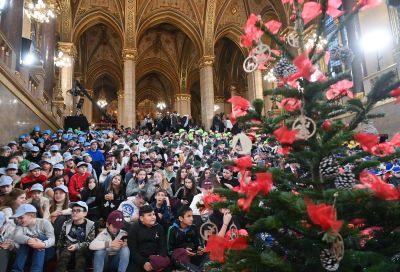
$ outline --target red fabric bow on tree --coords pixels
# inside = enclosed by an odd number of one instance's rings
[[[253,41],[257,41],[263,34],[262,30],[256,26],[256,22],[260,19],[259,18],[258,16],[252,13],[249,17],[245,24],[244,28],[245,34],[244,36],[241,36],[241,46],[247,48],[252,46]]]
[[[345,80],[338,81],[337,83],[331,85],[329,90],[326,93],[326,98],[329,100],[335,99],[340,97],[344,95],[346,95],[351,98],[353,98],[353,94],[349,89],[353,87],[353,82],[350,81],[345,79]]]
[[[367,188],[371,190],[374,194],[377,197],[386,200],[396,200],[400,199],[400,195],[398,190],[393,186],[387,183],[382,180],[377,176],[370,172],[366,170],[365,170],[360,173],[360,180],[361,184],[356,185],[355,188],[358,189],[362,189]]]
[[[305,3],[303,7],[302,13],[301,15],[304,21],[304,24],[306,24],[322,13],[322,9],[321,4],[318,4],[320,3],[310,1],[310,2]]]
[[[298,130],[289,130],[285,125],[277,129],[272,133],[281,144],[291,144],[296,140],[296,136],[298,132]]]
[[[243,157],[242,157],[238,159],[234,160],[235,165],[234,168],[235,171],[240,171],[241,173],[245,171],[252,166],[252,159],[250,155],[248,155]]]
[[[361,146],[364,151],[371,152],[371,149],[376,145],[379,143],[379,138],[377,135],[368,133],[361,132],[361,133],[354,134],[353,137]]]
[[[276,34],[277,34],[282,25],[282,23],[278,21],[274,20],[271,20],[266,23],[265,22],[265,26],[268,30],[270,32],[275,35]]]
[[[221,197],[220,195],[212,193],[209,193],[203,196],[203,200],[204,208],[202,210],[206,209],[207,210],[212,210],[211,204],[213,203],[217,203],[221,201],[226,200],[226,198],[225,197]]]
[[[247,100],[239,96],[233,96],[227,101],[232,104],[232,111],[229,115],[229,119],[231,120],[232,124],[234,124],[236,123],[236,119],[238,118],[246,115],[248,110],[250,106],[250,102]]]
[[[343,221],[336,219],[336,210],[333,206],[325,204],[320,204],[314,205],[310,198],[304,198],[307,206],[307,212],[309,217],[313,223],[320,226],[324,231],[331,230],[335,232],[339,232],[340,228],[342,227]]]
[[[264,193],[266,196],[270,192],[273,186],[272,178],[272,174],[269,172],[264,172],[262,173],[256,173],[256,180],[248,183],[241,182],[240,187],[235,190],[235,191],[246,194],[246,198],[242,198],[237,201],[238,206],[242,208],[244,211],[248,211],[254,198],[260,193]]]
[[[296,98],[284,98],[279,104],[280,107],[286,109],[284,110],[292,112],[299,109],[300,109],[301,105],[302,105],[302,101]]]
[[[395,135],[392,139],[392,141],[385,142],[379,144],[379,136],[374,134],[364,133],[358,133],[353,135],[353,138],[358,142],[359,142],[364,151],[370,152],[372,154],[376,156],[386,156],[395,152],[394,146],[398,146],[400,142],[400,136]]]
[[[372,147],[371,149],[371,153],[376,156],[386,156],[395,152],[395,150],[393,144],[390,142],[385,142],[380,144],[379,144]]]
[[[338,17],[344,14],[346,12],[344,11],[339,9],[342,5],[342,1],[340,0],[328,0],[327,13],[329,15],[334,18]]]
[[[210,252],[210,260],[220,262],[224,262],[225,260],[225,253],[224,255],[225,250],[243,250],[247,248],[248,247],[247,240],[245,237],[241,236],[233,240],[228,239],[230,238],[221,237],[217,235],[210,235],[206,246],[204,250],[204,252]]]

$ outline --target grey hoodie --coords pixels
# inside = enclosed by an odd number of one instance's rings
[[[54,230],[52,225],[48,220],[39,218],[36,218],[35,226],[31,227],[27,227],[17,226],[16,229],[14,236],[14,241],[19,244],[27,244],[27,241],[32,238],[36,238],[40,235],[43,235],[48,239],[42,242],[46,243],[45,244],[45,248],[49,248],[53,246],[54,246],[55,242]]]

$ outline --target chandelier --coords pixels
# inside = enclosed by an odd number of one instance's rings
[[[317,40],[317,35],[315,32],[307,41],[305,45],[306,49],[312,49]],[[324,49],[327,43],[327,40],[325,38],[321,37],[320,38],[316,47],[316,48],[320,50]]]
[[[159,102],[156,107],[161,110],[165,109],[166,108],[166,104],[163,102]]]
[[[72,63],[71,58],[68,54],[65,54],[61,51],[59,51],[58,56],[57,55],[54,59],[54,63],[57,67],[62,68],[64,68],[71,67]]]
[[[97,102],[98,106],[101,106],[99,107],[103,108],[108,105],[108,103],[105,96],[104,91],[104,90],[103,88],[100,92],[99,97]]]
[[[26,0],[25,3],[25,9],[24,7],[25,13],[29,19],[32,19],[40,23],[44,23],[45,22],[47,23],[52,19],[56,17],[56,7],[52,4],[47,4],[42,0]]]

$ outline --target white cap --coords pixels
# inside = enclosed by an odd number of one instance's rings
[[[50,151],[59,151],[59,147],[57,145],[53,145],[50,147]]]
[[[41,184],[37,183],[35,184],[31,187],[30,191],[38,191],[43,192],[44,190],[43,186]]]
[[[0,177],[0,186],[8,186],[12,184],[13,183],[13,179],[10,176],[4,175]]]
[[[36,213],[37,211],[37,210],[33,205],[29,204],[23,204],[17,209],[14,215],[9,218],[17,218],[22,216],[26,214],[27,213]]]

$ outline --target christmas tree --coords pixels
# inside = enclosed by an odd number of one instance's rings
[[[360,0],[351,11],[344,13],[341,0],[318,1],[281,0],[292,7],[293,13],[294,32],[281,36],[281,23],[274,20],[263,22],[260,17],[252,14],[246,23],[241,45],[249,49],[250,53],[243,66],[247,72],[274,66],[273,74],[279,82],[276,88],[264,91],[264,95],[273,96],[281,104],[279,114],[262,116],[263,100],[256,100],[251,103],[242,97],[231,97],[233,109],[230,117],[232,121],[244,123],[247,135],[265,134],[280,143],[279,156],[287,163],[295,163],[303,170],[300,176],[280,168],[255,166],[250,155],[244,155],[238,159],[225,163],[232,164],[240,173],[240,186],[231,190],[219,189],[204,197],[204,207],[210,209],[228,208],[243,222],[248,234],[243,236],[239,233],[226,238],[215,235],[208,236],[207,248],[214,266],[227,271],[400,271],[400,194],[398,190],[368,170],[399,156],[400,134],[381,144],[378,135],[357,130],[358,125],[383,115],[370,113],[377,101],[400,96],[400,89],[394,73],[388,73],[381,76],[366,96],[359,98],[352,93],[353,84],[350,70],[333,76],[322,68],[331,59],[351,62],[351,53],[345,46],[327,50],[330,41],[358,13],[379,4],[376,0]],[[321,42],[325,36],[323,26],[328,17],[340,18],[338,28],[325,43]],[[307,44],[304,31],[310,23],[317,26],[312,45]],[[264,35],[276,45],[274,49],[261,42]],[[348,144],[354,140],[360,147],[350,151]],[[344,114],[351,114],[350,122],[345,122],[339,117]],[[370,160],[362,160],[369,155]]]

